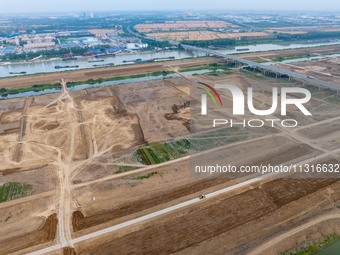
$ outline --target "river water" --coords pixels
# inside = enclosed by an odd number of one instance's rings
[[[58,72],[75,69],[76,68],[55,69],[55,66],[73,66],[78,65],[79,69],[92,68],[95,64],[99,65],[106,64],[123,65],[132,63],[123,63],[126,61],[139,59],[146,60],[156,58],[163,58],[174,57],[177,59],[181,59],[205,55],[197,52],[194,54],[188,51],[172,50],[171,51],[153,52],[135,54],[119,55],[112,57],[106,57],[104,62],[93,63],[89,63],[90,58],[80,58],[74,61],[66,61],[58,60],[20,64],[0,65],[0,77],[5,77],[16,76],[19,74],[10,74],[10,72],[27,72],[27,74],[47,73]],[[233,47],[218,51],[228,54],[241,53],[236,49],[248,48],[250,52],[255,52],[301,48],[340,44],[340,39],[327,42],[294,43],[292,44],[264,44],[252,45]]]
[[[320,251],[315,254],[316,255],[339,255],[340,253],[340,239],[338,239],[338,240],[334,242],[330,245],[324,248]]]
[[[73,86],[69,86],[68,89],[70,91],[75,91],[93,88],[101,87],[105,87],[123,84],[143,82],[147,81],[164,79],[165,78],[175,78],[180,76],[177,74],[169,74],[167,75],[153,76],[149,76],[138,78],[130,78],[122,80],[110,81],[100,83],[92,84],[85,84]],[[10,94],[6,96],[0,96],[0,100],[3,99],[9,99],[27,97],[41,95],[61,92],[61,88],[54,88],[52,89],[46,89],[38,91],[32,91],[14,94]],[[185,72],[183,72],[184,75],[191,76],[195,74],[202,74],[207,73],[212,71],[207,69],[206,69],[204,70],[200,70]],[[222,70],[216,70],[219,71],[224,71]]]

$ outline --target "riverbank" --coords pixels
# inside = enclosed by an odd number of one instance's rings
[[[29,75],[41,73],[49,73],[62,72],[66,70],[76,70],[85,69],[90,70],[98,67],[91,63],[87,57],[82,57],[76,60],[67,61],[67,65],[80,67],[78,68],[55,69],[55,66],[64,66],[66,63],[60,59],[52,61],[36,62],[10,65],[0,65],[0,77],[16,77],[15,73],[26,72],[26,75]],[[131,65],[135,60],[144,61],[150,61],[155,60],[157,61],[172,58],[179,60],[195,57],[202,57],[206,55],[201,52],[191,52],[178,49],[179,50],[153,51],[128,54],[119,54],[115,56],[106,57],[101,60],[104,60],[103,64],[119,66],[122,65]],[[293,42],[289,44],[255,44],[244,46],[250,49],[246,52],[242,52],[238,51],[238,47],[232,47],[219,50],[217,51],[227,54],[254,54],[259,53],[264,55],[266,53],[275,52],[278,54],[282,51],[291,50],[295,50],[299,51],[305,49],[311,49],[313,48],[317,50],[316,47],[324,47],[324,49],[340,46],[340,40],[335,40],[330,42],[318,42],[314,41],[310,42],[300,43]]]
[[[105,79],[100,78],[96,80],[92,79],[86,81],[72,82],[67,82],[67,86],[69,91],[76,91],[89,89],[94,88],[103,87],[107,87],[124,84],[143,82],[173,78],[179,77],[179,75],[172,71],[165,71],[161,72],[154,72],[150,74],[140,74],[128,76],[123,76]],[[34,85],[30,87],[25,88],[13,89],[0,89],[0,100],[28,97],[49,94],[57,93],[62,91],[62,86],[60,82],[55,84],[50,84]],[[220,72],[227,74],[224,69],[218,69],[214,66],[208,66],[208,68],[203,70],[191,71],[183,72],[184,75],[189,76],[201,74],[208,74],[214,76],[218,76]]]
[[[321,241],[308,246],[307,244],[302,245],[294,250],[287,251],[281,254],[284,255],[288,255],[292,254],[299,255],[336,255],[340,254],[340,250],[338,248],[340,244],[340,237],[336,234],[332,234],[327,236]],[[335,248],[333,248],[332,244],[336,244]],[[336,250],[336,253],[332,252]]]
[[[91,85],[96,84],[100,84],[104,82],[115,81],[130,79],[134,79],[138,78],[149,77],[166,76],[170,74],[171,74],[175,73],[171,71],[164,71],[162,72],[154,72],[150,74],[149,73],[143,74],[139,74],[127,76],[120,76],[111,78],[103,79],[102,78],[96,79],[91,79],[84,81],[71,82],[67,82],[67,87],[72,87],[86,84]],[[5,97],[9,95],[18,94],[28,92],[37,92],[47,90],[56,89],[60,89],[61,87],[61,83],[57,83],[53,84],[42,84],[34,85],[30,87],[27,87],[15,89],[7,89],[1,88],[0,91],[0,96]]]
[[[67,81],[77,82],[86,81],[92,79],[107,79],[122,76],[128,76],[140,74],[149,74],[156,72],[169,71],[168,65],[176,66],[181,69],[191,67],[206,65],[220,61],[213,57],[203,57],[201,58],[197,58],[181,60],[176,60],[163,62],[147,63],[113,67],[92,69],[88,69],[69,71],[65,71],[56,73],[29,75],[23,76],[2,78],[0,81],[0,88],[11,89],[23,88],[39,84],[54,84],[58,82],[63,78]]]
[[[20,60],[9,62],[7,61],[3,61],[5,62],[0,61],[0,66],[15,65],[22,65],[36,63],[46,63],[56,61],[63,61],[63,57],[54,57],[52,58],[40,58],[36,60]],[[171,51],[172,50],[167,50],[163,49],[165,50],[157,50],[159,51],[151,50],[147,51],[145,50],[140,50],[128,51],[116,53],[115,52],[114,56],[126,56],[139,54],[154,53],[163,53]],[[79,56],[73,56],[76,58],[80,60],[90,60],[96,57],[94,56],[85,56],[81,55]]]

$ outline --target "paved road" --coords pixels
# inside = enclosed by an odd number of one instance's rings
[[[188,45],[180,44],[182,48],[186,50],[197,51],[224,58],[237,62],[245,64],[245,65],[254,67],[267,71],[283,75],[286,75],[292,78],[299,80],[304,81],[309,84],[315,86],[329,89],[337,91],[337,92],[340,91],[340,85],[321,80],[308,76],[290,71],[288,70],[277,68],[272,66],[268,66],[263,64],[244,59],[234,56],[226,54],[221,53],[217,51],[198,47]]]

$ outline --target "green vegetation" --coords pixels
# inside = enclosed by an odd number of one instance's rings
[[[340,38],[340,32],[308,32],[310,33],[302,34],[277,34],[276,37],[278,40],[287,41],[307,40],[319,39],[323,39]]]
[[[290,60],[304,58],[308,58],[313,57],[318,55],[315,54],[307,54],[303,55],[295,55],[284,57],[278,57],[272,60],[275,62],[281,62],[286,60]]]
[[[157,72],[149,73],[132,75],[128,76],[120,76],[109,78],[90,79],[85,81],[69,82],[67,82],[67,85],[70,86],[74,86],[88,84],[94,84],[106,82],[111,81],[117,81],[121,80],[130,79],[140,78],[154,76],[164,76],[175,73],[171,71],[159,71]]]
[[[333,234],[328,236],[323,240],[323,241],[317,244],[312,245],[308,247],[303,246],[305,245],[300,245],[302,246],[298,248],[293,251],[287,251],[282,253],[282,255],[312,255],[319,251],[323,248],[329,245],[335,241],[339,239],[339,236],[335,234]]]
[[[259,60],[255,60],[254,62],[259,63],[265,63],[270,62],[268,60],[260,59]]]
[[[148,48],[146,49],[152,49],[156,47],[159,48],[172,47],[172,45],[167,41],[159,41],[148,39],[144,39],[146,38],[142,39],[143,43],[144,43],[148,44]]]
[[[70,54],[70,49],[60,49],[56,50],[46,50],[34,52],[26,52],[18,54],[16,53],[12,53],[6,54],[3,56],[1,56],[2,61],[13,61],[30,60],[37,57],[41,55],[45,58],[62,57],[66,54]],[[78,47],[80,48],[72,48],[72,53],[75,55],[83,55],[87,50],[88,49],[84,48]]]
[[[144,74],[140,74],[128,76],[121,76],[110,78],[105,79],[101,78],[97,79],[91,79],[84,81],[71,82],[67,82],[68,87],[69,86],[74,86],[88,84],[94,84],[101,83],[109,81],[125,80],[126,79],[140,78],[152,76],[164,76],[174,73],[170,71],[158,71],[160,72],[156,72]],[[34,85],[30,87],[21,88],[13,89],[0,88],[0,96],[5,97],[11,94],[15,94],[33,91],[36,92],[41,91],[47,89],[54,89],[54,88],[58,89],[62,88],[60,83],[55,83],[57,84],[48,84]]]
[[[143,164],[150,165],[158,164],[179,158],[188,155],[191,151],[193,153],[207,150],[243,140],[247,137],[246,133],[242,133],[240,129],[234,128],[229,128],[227,129],[221,129],[195,135],[190,136],[190,137],[177,140],[173,140],[164,142],[159,142],[147,144],[139,149],[134,153],[133,157]]]
[[[18,198],[30,195],[32,192],[32,185],[31,185],[24,183],[13,182],[9,182],[0,186],[0,203],[3,202],[4,202]]]
[[[215,40],[210,40],[196,41],[186,40],[182,42],[183,44],[190,45],[198,47],[207,47],[211,46],[218,47],[235,46],[236,44],[236,40],[234,39],[217,39]]]
[[[212,72],[207,74],[210,76],[219,76],[219,73],[217,72]]]
[[[181,157],[186,155],[189,153],[190,145],[190,141],[186,139],[176,140],[167,142],[157,143],[153,143],[145,146],[139,149],[134,153],[134,157],[139,161],[144,164],[149,165],[157,164],[161,163]]]
[[[212,63],[210,64],[201,66],[182,69],[181,68],[180,72],[187,72],[203,70],[210,70],[214,71],[221,70],[229,70],[231,66],[230,64],[224,63]]]
[[[137,169],[136,167],[130,166],[119,166],[117,170],[114,172],[117,174],[126,172],[131,171]]]
[[[139,176],[138,176],[133,179],[140,180],[144,180],[148,179],[153,176],[157,174],[160,174],[162,177],[162,173],[154,172],[148,174],[147,175]]]
[[[36,92],[48,89],[60,88],[61,86],[60,82],[55,84],[48,84],[34,85],[30,87],[21,88],[13,89],[0,88],[0,96],[5,97],[11,94],[15,94],[27,92],[33,91]]]

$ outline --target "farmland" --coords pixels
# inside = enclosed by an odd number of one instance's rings
[[[135,29],[139,32],[144,33],[148,33],[156,31],[175,31],[186,30],[205,29],[212,28],[214,29],[230,27],[238,27],[236,26],[223,21],[177,21],[175,22],[156,23],[150,24],[139,24],[135,26]]]
[[[224,33],[209,31],[188,31],[186,32],[168,32],[152,33],[148,33],[147,36],[154,38],[163,40],[186,41],[202,41],[206,40],[227,39],[232,39],[236,40],[247,39],[251,38],[252,39],[257,39],[262,38],[260,39],[270,38],[271,36],[270,34],[263,32],[258,32],[236,33]]]
[[[125,252],[147,254],[210,254],[212,250],[217,254],[241,254],[258,249],[266,252],[275,249],[267,243],[277,236],[286,236],[277,248],[281,253],[295,246],[294,226],[310,231],[317,227],[325,236],[338,231],[339,181],[331,176],[318,175],[311,178],[299,175],[288,178],[265,178],[239,188],[194,203],[132,225],[128,223],[196,199],[203,194],[209,194],[241,184],[254,176],[248,173],[197,174],[193,172],[193,166],[209,164],[233,164],[238,168],[243,165],[256,166],[263,164],[297,164],[301,162],[339,164],[339,99],[330,92],[304,86],[312,91],[312,99],[306,105],[313,116],[304,116],[296,108],[289,108],[289,117],[297,119],[299,127],[283,131],[280,127],[248,128],[244,127],[211,129],[210,117],[221,116],[232,119],[232,95],[224,90],[220,92],[224,106],[215,105],[209,100],[209,116],[199,115],[201,93],[198,82],[235,84],[244,91],[250,87],[254,87],[254,102],[258,107],[269,108],[272,87],[303,86],[297,82],[265,76],[261,74],[233,68],[216,58],[202,58],[141,65],[64,73],[68,78],[78,74],[79,80],[67,80],[69,86],[102,76],[113,77],[177,70],[224,69],[218,75],[204,74],[185,77],[169,78],[75,91],[68,90],[67,86],[59,93],[1,101],[0,114],[1,131],[0,136],[1,166],[0,240],[4,253],[15,252],[23,254],[54,246],[64,239],[70,248],[62,247],[66,254],[109,254],[113,250],[123,254]],[[127,226],[98,236],[93,236],[96,231],[114,227],[120,223]],[[266,53],[247,54],[246,58],[258,58]],[[267,57],[273,59],[280,56],[280,52],[270,52]],[[328,72],[336,77],[336,67],[333,63]],[[32,76],[38,79],[52,79],[53,75]],[[172,108],[183,102],[190,102],[187,107]],[[243,118],[251,120],[252,116],[248,111]],[[273,114],[272,118],[281,118],[279,111]],[[318,221],[309,228],[304,223]],[[23,77],[17,77],[6,81],[18,81]],[[19,147],[20,129],[23,136]],[[297,54],[297,50],[293,50],[288,54]],[[19,240],[21,245],[12,245]],[[78,238],[85,238],[72,244]],[[315,235],[315,241],[321,239]]]
[[[32,186],[28,184],[22,183],[24,184],[13,182],[8,182],[10,183],[6,183],[1,186],[0,187],[0,203],[3,202],[4,202],[17,198],[29,195],[31,194]]]

